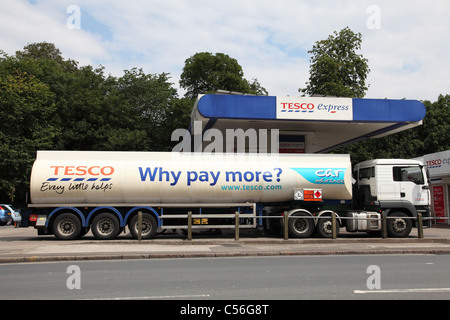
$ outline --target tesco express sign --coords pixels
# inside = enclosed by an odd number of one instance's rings
[[[446,165],[450,166],[450,158],[446,158],[442,159],[438,158],[440,159],[437,159],[426,161],[426,164],[428,168],[438,168],[443,166],[441,165]]]
[[[444,175],[449,175],[450,173],[450,150],[433,154],[429,154],[424,156],[424,163],[430,171],[431,176],[438,177]]]
[[[277,97],[277,119],[284,119],[331,120],[353,120],[353,100],[349,98],[336,98],[294,97]]]

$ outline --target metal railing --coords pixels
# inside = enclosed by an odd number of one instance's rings
[[[252,214],[242,214],[237,211],[233,214],[198,214],[194,215],[191,210],[186,214],[167,215],[159,217],[162,219],[187,219],[187,238],[190,242],[193,239],[192,234],[192,230],[199,227],[214,229],[216,226],[205,225],[201,226],[195,226],[193,223],[193,219],[208,218],[225,218],[234,219],[234,225],[225,225],[220,227],[224,228],[235,229],[235,240],[240,240],[240,228],[249,228],[248,225],[240,226],[240,218],[249,219],[254,219],[253,227],[255,225],[256,219],[283,219],[283,228],[284,240],[289,240],[289,219],[297,218],[301,217],[303,219],[331,219],[332,226],[331,239],[337,239],[338,231],[337,227],[338,223],[337,220],[380,220],[379,218],[361,217],[343,217],[333,213],[318,217],[314,216],[308,216],[288,215],[286,210],[283,215],[271,216],[256,216]],[[422,214],[418,212],[417,217],[401,217],[401,219],[406,219],[417,220],[418,238],[423,240],[424,236],[423,230],[424,228],[423,220],[447,220],[450,218],[442,217],[431,217],[423,218]],[[384,212],[381,215],[381,235],[382,239],[386,239],[388,237],[387,230],[387,220],[400,218],[395,216],[388,217]],[[138,240],[142,240],[142,212],[138,211]],[[169,226],[166,228],[175,229],[180,228],[180,226]]]

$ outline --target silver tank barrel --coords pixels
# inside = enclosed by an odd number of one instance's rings
[[[321,189],[323,200],[350,200],[352,196],[351,164],[349,155],[287,154],[216,154],[157,152],[113,152],[67,151],[38,151],[36,160],[33,166],[30,187],[32,204],[74,204],[87,205],[92,204],[181,203],[268,202],[281,202],[293,200],[295,189]]]

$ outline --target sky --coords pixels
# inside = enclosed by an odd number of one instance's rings
[[[362,34],[362,48],[360,52],[368,61],[371,71],[367,80],[370,86],[365,98],[411,99],[436,101],[440,94],[450,94],[450,63],[448,57],[450,50],[450,1],[446,0],[265,0],[114,0],[0,0],[0,49],[12,56],[29,43],[52,42],[60,49],[64,58],[78,61],[80,65],[104,66],[106,75],[121,76],[124,70],[141,67],[146,74],[168,73],[180,96],[185,93],[179,86],[180,76],[186,59],[198,52],[224,53],[236,59],[243,69],[245,78],[249,80],[256,78],[271,96],[299,96],[298,88],[304,88],[309,78],[310,56],[308,52],[317,41],[326,39],[335,31],[339,31],[348,26],[352,31]]]

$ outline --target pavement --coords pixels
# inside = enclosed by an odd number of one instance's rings
[[[0,227],[0,263],[96,260],[129,259],[193,258],[202,258],[249,256],[311,255],[388,254],[450,254],[450,225],[439,225],[434,227],[424,229],[424,239],[418,239],[417,229],[414,229],[408,238],[396,239],[383,239],[363,233],[347,233],[342,229],[338,239],[311,238],[307,239],[293,239],[285,240],[281,237],[269,237],[243,231],[240,235],[238,240],[234,240],[234,231],[230,230],[219,236],[207,233],[193,234],[193,240],[188,240],[180,233],[158,235],[155,239],[139,241],[131,238],[130,234],[125,234],[112,241],[103,241],[97,240],[90,234],[77,241],[61,241],[52,236],[37,236],[37,232],[32,228],[16,228],[12,226]]]

